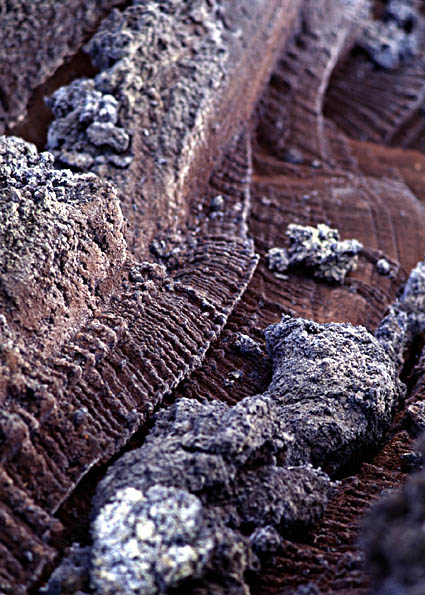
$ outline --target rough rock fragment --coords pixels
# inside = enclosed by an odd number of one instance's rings
[[[119,167],[117,156],[121,159],[121,163],[126,166],[130,164],[133,155],[128,150],[130,142],[130,135],[118,121],[118,114],[119,104],[116,98],[109,93],[103,93],[96,88],[95,81],[87,79],[77,79],[67,86],[59,89],[46,101],[55,117],[49,128],[47,146],[63,164],[86,171],[96,169],[107,162]]]
[[[264,394],[245,398],[232,408],[218,401],[201,403],[181,398],[170,409],[157,413],[153,427],[141,448],[126,454],[115,463],[99,485],[94,502],[94,512],[98,520],[107,508],[114,505],[121,490],[132,488],[145,495],[155,485],[176,488],[197,496],[214,526],[226,526],[238,537],[241,531],[251,530],[250,543],[244,545],[247,558],[251,547],[260,553],[275,548],[275,532],[288,532],[299,526],[307,526],[321,515],[326,505],[331,486],[329,476],[312,466],[323,467],[333,473],[362,452],[376,446],[390,422],[392,411],[402,392],[396,368],[376,339],[363,328],[345,324],[320,325],[308,320],[283,317],[282,322],[266,329],[267,348],[273,360],[273,380]],[[217,559],[222,559],[227,549],[222,547],[219,554],[215,545],[211,568],[216,572]],[[99,573],[109,572],[109,566],[99,556]],[[103,536],[96,534],[96,520],[93,530],[100,548]],[[132,574],[131,561],[122,571]],[[239,566],[239,576],[243,575],[244,568]]]
[[[290,264],[290,259],[287,250],[282,248],[275,247],[270,249],[267,254],[268,264],[270,270],[279,272],[280,273],[285,272],[288,268]]]
[[[262,349],[258,342],[257,342],[249,336],[243,333],[238,333],[235,337],[233,343],[234,349],[243,355],[252,356],[259,356],[263,355]]]
[[[316,466],[320,466],[332,473],[349,461],[376,447],[390,422],[393,410],[403,393],[403,386],[399,380],[396,366],[376,339],[364,327],[333,323],[321,325],[309,320],[284,316],[281,323],[266,328],[267,348],[273,360],[273,378],[264,396],[281,403],[280,416],[281,429],[294,437],[288,445],[287,462],[293,464],[309,462]]]
[[[389,274],[391,270],[391,266],[387,260],[383,258],[380,258],[376,263],[376,267],[379,274],[383,275],[387,275]]]
[[[68,170],[53,169],[53,156],[47,152],[39,154],[34,146],[14,137],[0,137],[0,280],[1,294],[0,301],[5,324],[9,325],[18,343],[23,340],[38,350],[38,356],[46,352],[67,333],[74,322],[85,312],[96,306],[96,287],[121,266],[126,254],[126,246],[122,233],[123,219],[115,189],[92,174],[76,175]],[[28,286],[37,286],[37,292],[28,292]],[[35,329],[38,336],[30,335]]]
[[[114,501],[104,506],[93,524],[92,569],[91,573],[93,589],[100,594],[114,594],[118,592],[151,594],[163,592],[188,577],[199,575],[209,558],[214,546],[214,534],[203,517],[201,502],[197,497],[184,491],[160,486],[152,486],[145,494],[133,488],[126,488],[117,492]]]
[[[405,417],[405,423],[409,431],[415,436],[417,436],[425,431],[425,401],[420,401],[413,403],[407,407]]]
[[[234,561],[234,573],[240,584],[244,584],[243,576],[254,556],[252,549],[272,548],[276,532],[289,531],[295,527],[308,525],[323,513],[332,484],[326,474],[307,465],[289,468],[276,465],[275,454],[284,447],[285,436],[277,436],[278,408],[271,400],[259,395],[245,399],[231,408],[220,402],[202,403],[183,398],[169,409],[158,413],[153,427],[142,447],[125,455],[113,466],[99,485],[94,502],[95,519],[103,518],[104,511],[115,504],[119,493],[130,487],[146,495],[153,486],[171,486],[186,495],[195,494],[202,504],[202,514],[208,521],[212,543],[210,560],[204,564],[203,576],[213,573],[219,577],[227,558],[234,559],[233,550],[236,544],[241,553]],[[241,534],[268,526],[267,532],[273,534],[270,539],[260,538],[258,532],[248,541]],[[97,519],[92,528],[98,552],[105,539],[97,529]],[[108,572],[110,562],[98,555],[99,573]],[[132,574],[132,563],[127,560],[122,572]],[[123,532],[121,516],[113,533]],[[227,587],[222,592],[230,588],[226,571],[222,579]]]
[[[387,314],[377,329],[375,335],[379,341],[394,360],[400,367],[404,359],[404,354],[407,348],[411,343],[415,336],[425,331],[425,260],[419,262],[411,272],[405,284],[401,295],[390,308]]]
[[[315,277],[338,283],[343,283],[347,273],[355,269],[357,265],[357,255],[363,246],[356,240],[350,240],[340,241],[338,230],[329,228],[326,224],[320,224],[316,227],[305,226],[290,224],[286,233],[290,241],[290,246],[288,250],[273,247],[268,253],[269,269],[283,272],[289,267],[302,265],[310,269]]]

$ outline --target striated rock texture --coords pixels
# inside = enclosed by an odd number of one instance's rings
[[[210,172],[234,134],[241,131],[241,123],[249,119],[259,92],[269,73],[286,28],[294,17],[298,2],[284,2],[256,0],[249,3],[239,0],[231,6],[221,0],[193,2],[152,0],[136,2],[122,11],[114,9],[85,47],[99,71],[92,81],[80,80],[57,92],[50,101],[55,117],[48,135],[48,148],[52,150],[60,163],[92,171],[115,181],[120,190],[123,209],[129,222],[129,246],[140,256],[145,254],[158,229],[169,233],[169,227],[186,226],[192,202],[206,192],[205,170]],[[95,104],[103,101],[115,99],[114,116],[101,116]],[[268,52],[261,51],[265,37],[268,41]],[[135,152],[143,155],[142,159],[131,159]],[[257,65],[254,78],[251,66],[254,61]],[[238,120],[232,117],[237,108]]]
[[[181,415],[197,428],[199,398],[220,401],[225,407],[202,404],[218,436],[230,445],[220,420],[234,420],[236,445],[244,441],[248,404],[269,407],[261,424],[256,413],[248,413],[260,428],[258,449],[249,430],[249,459],[230,443],[236,468],[214,447],[207,422],[201,434],[206,451],[181,448],[182,435],[147,440],[156,456],[148,468],[180,485],[154,484],[162,490],[183,490],[186,504],[197,498],[214,544],[208,556],[171,558],[171,566],[160,568],[172,590],[271,593],[315,592],[365,593],[366,579],[354,541],[360,514],[381,490],[401,484],[406,466],[415,464],[408,433],[420,430],[423,395],[425,370],[421,336],[412,339],[423,323],[411,313],[421,305],[416,298],[407,306],[393,305],[409,273],[425,252],[424,156],[416,150],[423,151],[424,59],[425,20],[421,1],[298,0],[153,2],[130,2],[110,15],[87,46],[98,68],[77,71],[86,77],[57,92],[50,102],[56,112],[50,135],[57,166],[93,172],[113,182],[124,221],[125,255],[115,269],[108,256],[93,263],[93,274],[108,272],[94,288],[76,261],[52,270],[61,282],[57,292],[33,296],[35,318],[44,307],[42,340],[35,329],[21,342],[15,328],[27,321],[6,316],[8,345],[22,345],[19,359],[7,351],[4,404],[0,421],[1,458],[0,507],[0,592],[25,593],[68,542],[80,540],[83,548],[74,548],[50,588],[61,591],[60,573],[71,589],[89,590],[84,544],[88,543],[86,508],[106,462],[123,446],[163,399],[182,402]],[[289,224],[314,228],[322,224],[362,243],[356,264],[339,285],[307,274],[301,267],[291,267],[279,276],[268,268],[267,256]],[[160,460],[162,440],[184,460],[204,455],[213,464],[200,469],[213,483],[221,471],[233,481],[217,488],[226,506],[197,484],[187,486],[184,472],[174,473]],[[305,458],[322,464],[341,480],[321,519],[309,525],[324,509],[330,479],[304,462],[291,470],[289,462]],[[142,541],[130,551],[147,560],[154,587],[161,583],[152,551],[142,530]],[[391,410],[403,405],[396,376],[399,369],[406,381],[410,421],[398,412],[387,434]],[[105,222],[100,218],[99,226],[76,226],[75,239],[87,233],[99,247]],[[59,294],[74,281],[82,290],[67,313]],[[264,327],[278,324],[275,355],[268,358]],[[368,371],[388,381],[375,392],[373,380],[356,389]],[[281,436],[264,440],[264,420],[272,418]],[[151,485],[143,476],[137,495],[141,512]],[[345,380],[340,380],[343,352],[354,356]],[[395,314],[379,329],[376,342],[371,335],[392,303]],[[107,533],[112,561],[122,559],[113,535]],[[273,74],[251,121],[253,110],[282,46]],[[292,363],[287,384],[278,374],[287,357]],[[336,384],[354,392],[355,399],[339,399]],[[359,48],[373,29],[376,34],[369,52]],[[293,327],[281,319],[282,312],[303,319]],[[319,375],[324,381],[324,407],[314,380]],[[175,491],[165,510],[180,511]],[[338,381],[324,354],[338,361]],[[48,322],[57,315],[59,340]],[[129,536],[136,532],[131,511],[128,516]],[[115,490],[101,508],[114,505]],[[52,27],[46,35],[50,61]],[[31,117],[20,129],[33,131]],[[305,354],[319,352],[307,366]],[[37,244],[35,263],[45,253]],[[22,210],[27,219],[34,198]],[[175,422],[163,422],[168,436]],[[8,85],[0,67],[0,87]],[[300,386],[300,402],[290,399]],[[328,437],[331,448],[325,450],[322,434]],[[57,312],[48,308],[57,296]],[[308,372],[298,379],[298,365]],[[189,548],[197,541],[186,535]],[[91,264],[83,251],[84,267]],[[186,569],[199,577],[187,578]]]
[[[0,418],[1,458],[0,512],[5,530],[0,536],[0,591],[8,593],[24,593],[61,546],[62,525],[53,515],[81,478],[94,464],[106,461],[121,448],[167,394],[200,363],[210,344],[218,335],[253,274],[258,259],[246,232],[252,167],[249,135],[244,130],[297,10],[297,3],[239,1],[230,7],[225,2],[172,3],[151,0],[111,13],[88,46],[101,71],[93,81],[78,81],[57,92],[50,103],[57,116],[48,136],[56,153],[66,149],[68,139],[75,145],[74,156],[92,155],[93,167],[102,179],[76,173],[85,169],[77,161],[62,162],[74,170],[52,169],[52,158],[21,142],[22,164],[16,154],[5,167],[6,201],[2,202],[6,229],[2,242],[15,241],[4,253],[5,263],[2,270],[2,321],[4,341],[0,384],[3,407]],[[213,197],[223,196],[223,207],[215,218],[210,208]],[[26,287],[35,281],[38,289],[31,298]],[[255,77],[247,76],[256,63]],[[131,163],[119,161],[131,155]],[[85,142],[92,148],[84,153]]]

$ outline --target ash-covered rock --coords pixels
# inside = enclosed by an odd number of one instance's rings
[[[370,22],[358,41],[358,46],[363,49],[377,66],[387,70],[394,70],[417,54],[418,45],[414,30],[417,16],[411,0],[389,0],[382,19]]]
[[[290,241],[290,249],[272,248],[268,253],[269,269],[283,272],[290,267],[302,266],[311,271],[314,277],[321,278],[331,282],[343,283],[347,273],[357,268],[358,253],[362,248],[362,244],[356,240],[348,240],[340,241],[339,232],[322,223],[315,227],[290,224],[286,233]]]
[[[133,158],[129,150],[130,136],[128,132],[118,121],[118,114],[119,104],[115,97],[111,94],[97,90],[95,80],[77,79],[67,86],[59,88],[51,97],[46,100],[55,117],[48,130],[47,148],[52,151],[60,162],[68,166],[86,171],[92,169],[96,170],[100,166],[108,162],[118,167],[127,167]]]
[[[396,366],[376,339],[364,327],[333,323],[321,325],[310,320],[294,319],[284,315],[281,323],[266,328],[267,349],[273,360],[273,374],[272,381],[264,395],[281,404],[279,421],[283,430],[295,438],[288,444],[287,463],[294,464],[309,462],[316,466],[320,466],[333,473],[354,457],[361,457],[361,453],[377,447],[390,422],[393,409],[403,393],[403,386],[399,380]]]
[[[95,592],[103,595],[121,593],[147,594],[162,593],[189,576],[194,577],[200,574],[210,556],[214,546],[214,534],[202,514],[202,504],[197,497],[183,490],[156,485],[147,490],[145,494],[130,487],[117,491],[114,501],[104,506],[94,522],[92,530],[93,536],[91,581]]]
[[[419,595],[425,592],[425,472],[422,471],[408,479],[402,491],[391,495],[374,506],[370,512],[364,525],[361,537],[365,553],[368,568],[373,580],[373,592],[377,595]]]
[[[244,573],[254,562],[253,546],[261,548],[258,535],[247,541],[242,535],[261,527],[274,528],[277,533],[308,525],[323,513],[331,488],[331,482],[326,474],[307,465],[290,468],[279,466],[274,455],[285,449],[285,440],[291,441],[292,437],[279,434],[279,405],[268,398],[257,396],[247,398],[231,408],[221,402],[201,403],[183,398],[169,409],[158,413],[153,427],[142,447],[123,456],[110,470],[99,486],[94,502],[94,511],[98,518],[108,506],[116,503],[118,491],[131,487],[146,495],[153,485],[172,487],[197,496],[202,505],[204,518],[208,518],[212,542],[211,555],[203,570],[203,576],[222,576],[223,584],[221,592],[232,592],[229,581],[237,578],[238,592],[244,593]],[[110,561],[99,555],[99,572],[109,573]],[[93,529],[96,541],[101,548],[102,536],[96,530],[96,520]],[[121,532],[122,517],[116,517],[115,535]],[[228,560],[232,560],[233,571],[231,576],[224,569]],[[127,565],[132,563],[127,556]],[[134,572],[128,568],[129,576]]]

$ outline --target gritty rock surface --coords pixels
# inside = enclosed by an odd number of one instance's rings
[[[412,271],[409,276],[401,295],[390,308],[387,314],[377,329],[375,335],[381,344],[400,368],[404,359],[404,354],[408,346],[414,338],[425,330],[425,261],[420,261]]]
[[[164,592],[189,576],[197,576],[208,560],[214,545],[213,533],[206,523],[202,515],[202,505],[199,499],[183,490],[154,486],[143,493],[133,488],[126,488],[117,492],[114,501],[104,506],[93,524],[92,573],[92,586],[97,594],[114,594],[119,592],[151,594]]]
[[[243,355],[248,356],[262,356],[263,352],[258,342],[253,339],[249,336],[243,333],[238,333],[235,337],[233,342],[233,346],[236,351]]]
[[[54,0],[14,0],[10,2],[1,2],[0,7],[1,29],[0,27],[1,67],[0,119],[0,133],[24,115],[32,91],[46,80],[62,63],[64,58],[75,53],[96,25],[120,0],[68,0],[65,4]]]
[[[333,472],[354,456],[376,447],[389,424],[393,409],[403,392],[394,364],[380,344],[365,328],[344,324],[331,323],[322,325],[303,319],[293,319],[284,315],[281,322],[266,329],[267,348],[273,360],[273,379],[264,395],[282,403],[280,420],[287,433],[293,435],[294,439],[290,444],[287,459],[290,463],[309,462]]]
[[[417,436],[425,432],[425,401],[418,401],[408,406],[406,410],[405,418],[405,422],[407,427],[412,434]]]
[[[282,436],[275,435],[278,409],[271,399],[258,396],[247,398],[231,408],[220,402],[202,403],[182,398],[169,409],[158,413],[155,424],[142,447],[123,456],[111,469],[99,486],[94,503],[94,510],[98,518],[109,504],[117,500],[117,491],[131,487],[144,494],[154,485],[170,486],[197,496],[203,507],[203,512],[209,519],[213,544],[210,560],[204,567],[203,576],[212,573],[224,580],[223,592],[230,592],[229,573],[223,570],[227,560],[232,560],[233,576],[243,593],[243,575],[255,558],[253,548],[273,548],[272,537],[268,546],[257,534],[250,541],[243,537],[241,532],[252,531],[256,528],[269,527],[268,533],[287,531],[299,526],[306,526],[322,514],[332,486],[326,474],[307,465],[289,468],[276,465],[275,453],[283,448]],[[102,571],[109,572],[109,561],[103,560]],[[120,532],[120,521],[117,517],[115,533]],[[236,558],[234,553],[235,543],[240,554]]]
[[[53,169],[53,156],[47,152],[39,154],[33,145],[15,137],[0,137],[0,275],[2,312],[4,316],[3,324],[11,326],[10,332],[19,327],[20,333],[36,329],[39,340],[54,332],[56,342],[74,319],[78,319],[82,311],[95,306],[97,285],[113,272],[125,259],[126,247],[122,232],[123,220],[116,193],[112,185],[101,181],[93,174],[77,175],[68,170]],[[37,287],[37,292],[28,293],[28,287]]]
[[[272,248],[268,253],[269,269],[284,272],[287,268],[301,265],[311,270],[314,277],[321,278],[331,282],[343,283],[347,273],[357,268],[357,255],[363,246],[356,240],[350,240],[340,241],[339,231],[332,229],[324,224],[320,224],[316,227],[305,226],[290,224],[286,233],[290,241],[290,246],[288,250],[280,248]]]
[[[48,148],[62,164],[110,177],[114,175],[114,168],[128,168],[133,158],[131,143],[136,121],[144,133],[146,144],[158,153],[157,164],[160,168],[179,157],[185,144],[185,138],[196,125],[196,114],[212,87],[212,81],[220,82],[226,54],[222,38],[224,28],[220,18],[219,3],[202,1],[189,6],[177,1],[152,0],[148,2],[136,2],[124,11],[114,10],[103,22],[85,48],[95,65],[101,72],[92,80],[80,79],[57,91],[48,102],[56,118],[49,129]],[[193,28],[196,24],[204,30],[193,49],[197,60],[191,60],[188,49],[194,45]],[[167,105],[161,125],[153,113],[160,113],[162,105]],[[161,72],[170,69],[169,80],[163,81]],[[181,71],[176,82],[177,67]],[[189,81],[183,80],[186,70]],[[143,128],[142,120],[147,122],[147,128]],[[206,97],[198,96],[200,89]]]
[[[210,559],[203,568],[202,577],[211,572],[219,577],[224,558],[232,557],[239,586],[244,584],[243,574],[255,552],[259,555],[276,549],[277,536],[308,525],[323,513],[331,490],[330,478],[316,467],[323,467],[333,473],[365,450],[376,447],[390,421],[392,411],[402,391],[394,365],[376,339],[362,327],[334,323],[322,325],[306,320],[283,317],[282,322],[266,329],[267,348],[273,361],[273,379],[265,393],[244,399],[231,408],[219,401],[202,403],[182,398],[168,410],[160,411],[142,447],[126,454],[115,463],[99,485],[94,501],[94,513],[98,519],[115,506],[119,494],[130,488],[146,495],[153,486],[172,487],[197,496],[210,523],[214,543]],[[128,534],[121,515],[109,523],[112,535]],[[242,543],[243,563],[235,561],[227,550],[234,541]],[[104,557],[98,555],[99,573],[109,575],[114,565]],[[135,574],[128,554],[122,573]],[[230,533],[228,545],[218,545],[224,530]],[[102,535],[96,533],[97,519],[93,525],[97,543],[102,547]],[[248,529],[251,534],[249,542],[241,538]]]

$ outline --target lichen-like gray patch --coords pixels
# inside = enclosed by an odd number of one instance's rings
[[[286,233],[290,241],[290,246],[287,250],[282,248],[271,248],[267,254],[269,269],[283,272],[290,267],[302,266],[311,271],[314,277],[321,278],[331,282],[343,283],[347,273],[353,270],[357,267],[358,254],[362,248],[362,244],[356,240],[348,240],[340,241],[339,232],[322,223],[315,227],[290,224]]]
[[[210,557],[214,544],[214,535],[202,515],[202,504],[197,497],[183,490],[158,486],[154,486],[143,493],[130,487],[117,491],[114,501],[105,505],[93,524],[93,534],[91,582],[95,592],[103,595],[120,593],[151,594],[163,592],[189,576],[197,576]]]

